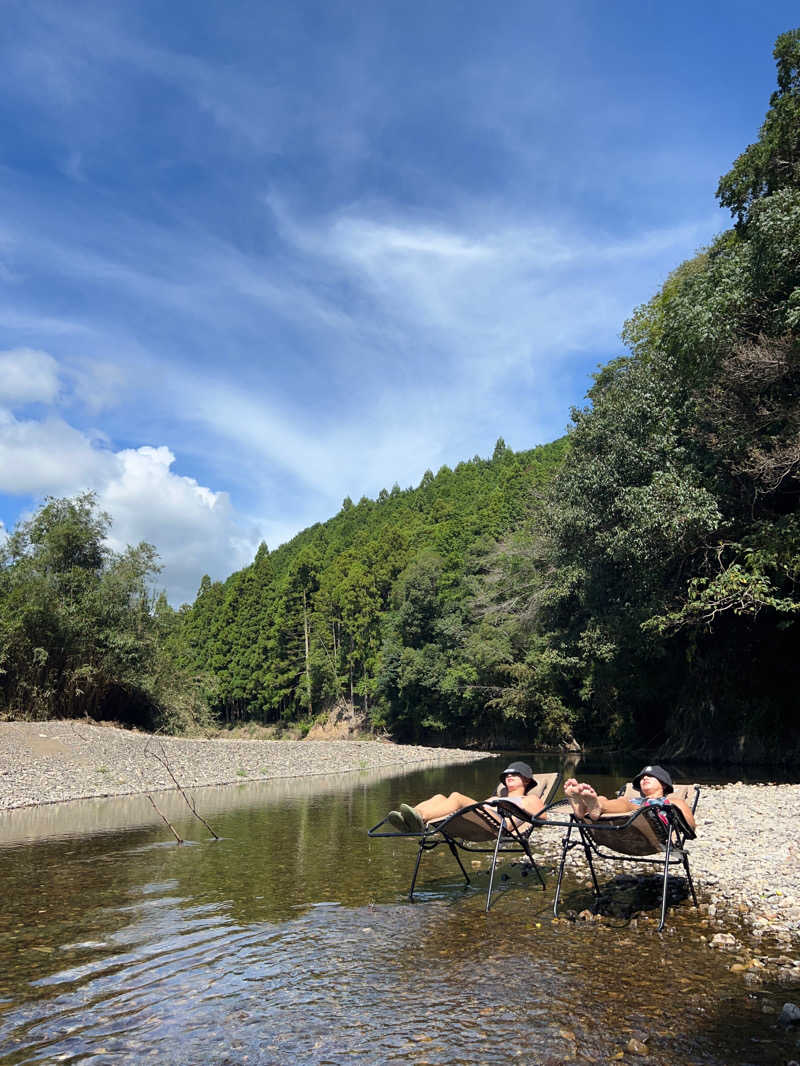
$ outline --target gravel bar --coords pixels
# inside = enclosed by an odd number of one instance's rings
[[[377,741],[321,741],[194,739],[156,736],[79,721],[0,722],[0,810],[89,798],[127,795],[176,788],[167,765],[183,788],[368,770],[397,769],[425,764],[464,763],[486,757],[485,752],[403,745]]]

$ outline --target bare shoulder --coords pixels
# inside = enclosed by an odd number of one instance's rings
[[[544,805],[542,799],[538,796],[532,795],[534,796],[525,796],[520,801],[520,805],[531,814],[537,814],[543,809]]]

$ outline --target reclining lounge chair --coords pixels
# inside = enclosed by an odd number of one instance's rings
[[[446,845],[458,863],[467,885],[471,884],[470,878],[460,858],[459,851],[492,855],[486,906],[487,913],[491,902],[494,877],[499,854],[522,854],[526,856],[544,891],[544,880],[530,849],[529,838],[537,823],[511,801],[503,801],[504,786],[500,786],[496,798],[474,804],[444,818],[428,822],[423,833],[382,831],[387,823],[387,817],[367,832],[369,837],[409,837],[418,841],[418,850],[408,898],[412,901],[423,854],[441,845]],[[562,773],[536,774],[536,784],[529,794],[537,795],[546,806],[551,803],[561,783]]]
[[[694,904],[698,905],[689,865],[689,858],[684,846],[686,841],[695,839],[696,834],[688,825],[681,811],[673,803],[662,806],[643,806],[629,814],[609,814],[591,822],[578,819],[572,812],[568,822],[545,821],[543,825],[559,824],[568,827],[562,842],[562,850],[552,911],[557,918],[561,887],[567,855],[576,847],[582,848],[590,869],[595,897],[601,895],[592,856],[619,862],[640,862],[660,867],[662,871],[662,894],[659,932],[665,924],[669,871],[671,866],[682,865]],[[699,787],[695,785],[676,786],[671,797],[683,799],[695,812],[699,797]],[[618,795],[638,795],[629,782]]]

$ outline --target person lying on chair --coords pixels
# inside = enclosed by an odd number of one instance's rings
[[[401,832],[421,833],[425,831],[426,823],[447,817],[479,802],[455,790],[447,796],[438,794],[413,806],[404,803],[400,804],[399,810],[389,812],[387,819],[393,827]],[[483,802],[490,806],[499,799],[510,800],[529,814],[538,815],[544,805],[539,796],[527,795],[536,784],[532,768],[525,762],[513,762],[501,773],[501,781],[506,790],[503,796],[495,794]],[[500,817],[490,811],[490,816],[500,821]]]
[[[685,801],[677,798],[669,799],[669,794],[674,791],[672,779],[667,771],[656,765],[647,765],[633,780],[633,786],[641,795],[637,797],[620,796],[612,799],[597,794],[594,788],[588,783],[580,783],[573,778],[564,783],[564,793],[571,805],[576,817],[582,820],[596,821],[604,814],[629,814],[644,806],[659,806],[672,803],[680,810],[691,830],[695,829],[695,820],[691,809]]]

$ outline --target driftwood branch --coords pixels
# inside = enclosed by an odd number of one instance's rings
[[[155,809],[174,835],[178,844],[183,844],[184,842],[177,832],[172,824],[166,817],[155,802],[152,796],[148,793],[148,798]]]
[[[160,763],[174,783],[189,808],[195,816],[207,829],[214,839],[218,840],[219,836],[202,816],[198,812],[194,800],[187,795],[175,776],[169,764],[163,744],[160,744],[161,754],[151,749],[151,740],[149,740],[145,746],[145,754],[149,754]]]

